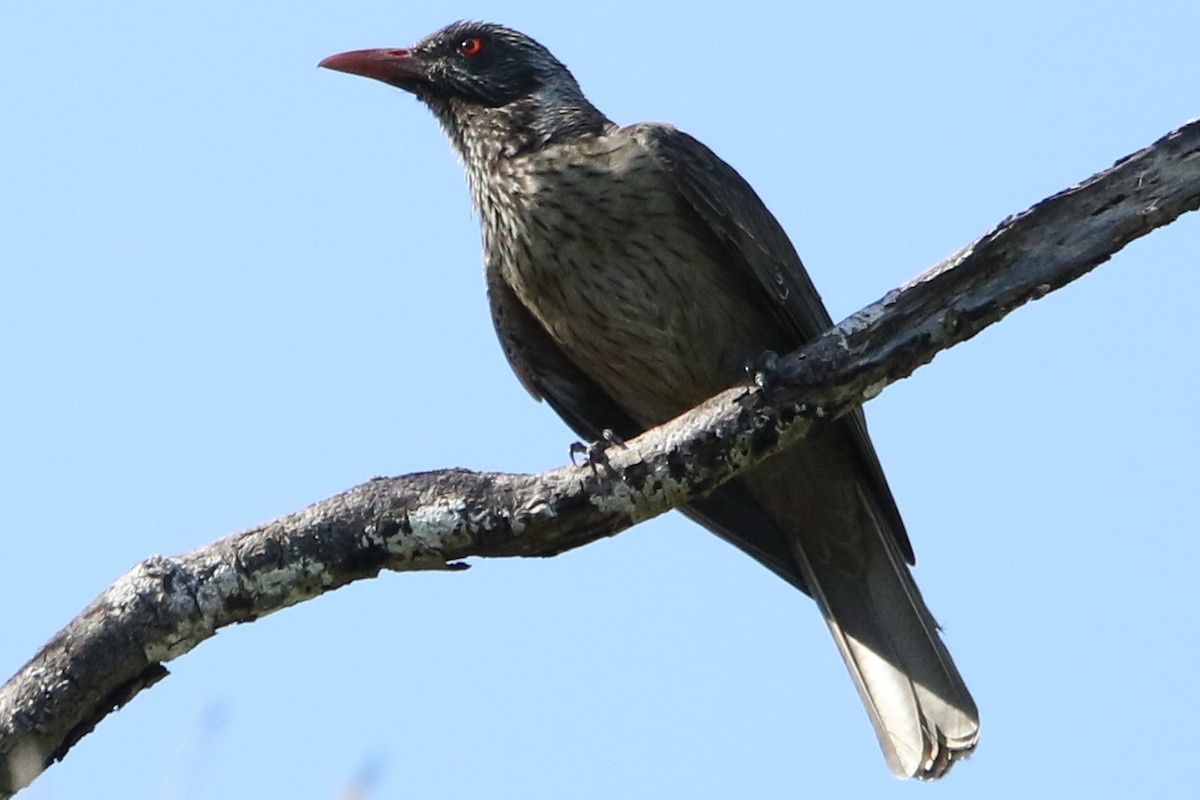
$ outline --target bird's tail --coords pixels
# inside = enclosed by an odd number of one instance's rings
[[[944,775],[955,762],[968,756],[976,746],[979,730],[978,710],[940,637],[939,630],[893,540],[882,525],[874,524],[865,574],[849,575],[807,554],[793,536],[793,549],[807,588],[818,603],[867,710],[891,771],[900,778],[936,779]]]

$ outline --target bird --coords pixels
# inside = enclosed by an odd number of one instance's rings
[[[574,76],[545,46],[521,32],[493,23],[458,21],[406,47],[348,51],[321,60],[320,67],[377,80],[412,94],[433,112],[462,163],[482,231],[486,288],[496,333],[513,371],[531,395],[546,402],[577,434],[590,440],[633,438],[745,380],[745,366],[769,353],[793,351],[832,327],[832,320],[786,232],[745,179],[698,140],[664,122],[617,126],[586,98]],[[979,736],[979,713],[908,567],[915,562],[912,546],[859,409],[814,429],[806,439],[681,509],[683,513],[745,552],[816,601],[861,697],[890,770],[899,778],[937,779],[974,750]]]

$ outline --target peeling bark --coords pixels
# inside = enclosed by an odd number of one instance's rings
[[[735,475],[801,440],[815,423],[841,415],[1026,302],[1039,298],[1097,267],[1131,241],[1200,206],[1200,122],[1192,122],[1098,174],[1009,219],[944,262],[852,316],[783,361],[769,393],[738,387],[608,453],[602,463],[529,475],[446,470],[373,480],[302,510],[180,556],[148,558],[108,588],[0,689],[0,799],[24,787],[111,712],[168,674],[162,664],[189,651],[225,625],[249,621],[384,570],[464,569],[467,557],[550,556],[611,535],[712,490]]]

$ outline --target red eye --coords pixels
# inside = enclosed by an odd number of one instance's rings
[[[470,36],[461,41],[458,46],[459,51],[463,56],[472,57],[478,55],[484,50],[484,41],[482,37],[478,36]]]

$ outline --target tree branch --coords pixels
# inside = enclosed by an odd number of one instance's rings
[[[1126,244],[1200,206],[1200,122],[1192,122],[1103,172],[1012,217],[941,264],[854,315],[782,362],[779,379],[768,393],[735,387],[683,416],[607,453],[606,464],[555,469],[539,475],[442,471],[376,479],[317,504],[181,556],[149,558],[124,575],[51,640],[0,690],[0,798],[25,786],[112,711],[167,674],[162,664],[191,650],[223,626],[251,620],[384,570],[462,569],[465,557],[552,555],[609,536],[710,491],[733,476],[801,440],[820,419],[839,416],[1028,301],[1042,297],[1105,262]]]

